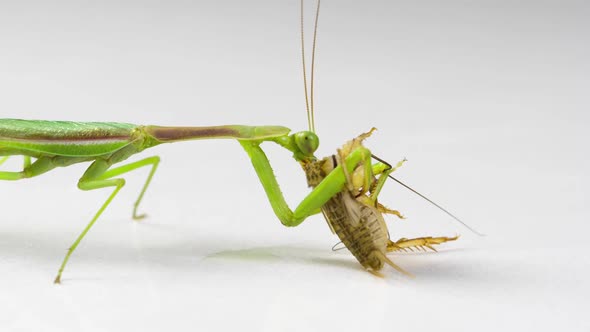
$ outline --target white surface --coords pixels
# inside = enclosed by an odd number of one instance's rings
[[[440,253],[393,255],[391,259],[417,276],[412,281],[387,268],[383,280],[364,272],[349,253],[329,251],[337,241],[319,215],[292,230],[281,226],[273,214],[245,154],[234,141],[204,141],[161,146],[143,155],[159,154],[164,159],[141,208],[150,218],[140,224],[130,221],[131,206],[147,174],[146,169],[126,176],[129,182],[70,259],[61,287],[51,284],[66,249],[106,197],[107,191],[79,192],[75,185],[86,165],[77,165],[26,181],[0,184],[0,331],[200,331],[223,330],[258,331],[404,331],[589,331],[587,298],[590,293],[588,156],[589,8],[583,1],[553,1],[532,4],[490,1],[401,4],[390,2],[324,2],[320,22],[317,73],[317,126],[322,142],[319,155],[329,155],[345,141],[375,125],[379,130],[366,144],[376,155],[394,162],[406,156],[410,160],[396,175],[440,203],[489,236],[478,238],[394,182],[388,185],[380,201],[405,213],[406,222],[389,218],[391,237],[462,234],[461,240],[440,247]],[[0,10],[0,117],[126,122],[163,125],[280,124],[301,131],[305,126],[298,39],[298,1],[225,2],[114,3],[88,6],[72,3],[2,3]],[[306,193],[304,175],[288,154],[271,145],[266,147],[289,202],[294,206]],[[16,157],[2,168],[17,169],[21,162]]]

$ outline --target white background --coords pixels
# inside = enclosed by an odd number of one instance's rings
[[[157,147],[142,156],[160,155],[163,161],[141,208],[150,218],[139,224],[130,220],[132,204],[147,174],[147,169],[127,175],[127,185],[72,256],[60,287],[51,284],[65,251],[107,196],[109,191],[80,192],[75,184],[87,165],[77,165],[26,181],[0,184],[0,331],[160,331],[166,330],[313,331],[317,330],[506,331],[514,330],[589,331],[588,297],[590,293],[588,155],[590,51],[588,39],[590,9],[586,1],[474,1],[426,1],[407,3],[383,1],[325,1],[322,5],[317,52],[316,119],[321,156],[332,154],[342,143],[375,125],[379,130],[365,143],[375,154],[394,163],[405,157],[409,160],[396,175],[488,235],[478,238],[418,197],[392,182],[385,189],[380,201],[405,213],[407,220],[388,219],[391,238],[461,234],[460,240],[440,247],[440,253],[398,254],[390,258],[417,277],[411,280],[386,267],[383,280],[366,273],[348,252],[329,250],[338,241],[319,215],[294,228],[284,228],[274,215],[245,153],[232,141],[198,141]],[[61,2],[0,2],[0,118],[111,121],[164,125],[267,124],[285,125],[296,131],[306,129],[300,61],[298,1],[279,1]],[[268,144],[265,148],[292,207],[308,192],[303,173],[285,151]],[[21,158],[12,158],[2,169],[18,169]],[[306,26],[311,33],[312,2],[307,4]]]

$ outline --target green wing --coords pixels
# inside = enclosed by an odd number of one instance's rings
[[[78,157],[88,157],[106,154],[116,151],[132,142],[132,134],[137,125],[124,123],[88,122],[51,121],[37,120],[0,119],[0,155],[15,154],[21,154],[37,156],[42,155],[54,155]]]

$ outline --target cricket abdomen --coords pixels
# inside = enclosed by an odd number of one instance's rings
[[[385,254],[387,249],[388,234],[387,230],[384,226],[384,221],[382,216],[376,209],[358,202],[348,191],[344,191],[335,196],[323,206],[322,211],[325,217],[333,231],[364,268],[373,271],[378,271],[383,267],[384,263],[380,256],[376,252]]]
[[[336,194],[322,206],[322,212],[331,229],[365,269],[372,271],[379,271],[387,261],[385,257],[389,236],[385,222],[381,213],[374,207],[357,200],[351,192],[343,188],[343,190]],[[336,156],[308,163],[302,165],[306,174],[308,183],[312,187],[317,186],[337,165]]]

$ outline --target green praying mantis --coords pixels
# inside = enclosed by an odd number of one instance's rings
[[[383,216],[384,212],[402,217],[398,211],[390,209],[378,202],[378,196],[388,178],[394,179],[391,174],[403,161],[393,166],[371,154],[370,150],[362,145],[363,140],[370,136],[374,128],[348,142],[333,155],[319,160],[314,154],[320,143],[314,129],[313,94],[314,58],[320,0],[317,4],[311,64],[311,80],[308,91],[303,34],[303,1],[301,1],[301,48],[303,56],[303,73],[309,130],[290,134],[291,129],[281,126],[255,126],[233,125],[198,127],[170,127],[122,123],[50,121],[9,119],[0,119],[0,165],[11,156],[24,156],[23,170],[15,172],[0,171],[0,180],[13,181],[31,178],[44,174],[56,168],[87,162],[91,163],[78,182],[78,188],[85,191],[108,188],[113,191],[69,248],[60,266],[54,282],[60,283],[63,272],[73,252],[101,215],[125,185],[123,175],[143,167],[151,168],[149,174],[134,205],[133,219],[139,220],[146,216],[138,213],[138,208],[160,162],[160,157],[154,156],[119,166],[117,165],[131,156],[160,144],[203,139],[232,139],[237,141],[248,155],[274,212],[283,225],[291,227],[301,224],[306,218],[322,212],[330,227],[365,269],[377,275],[385,263],[408,275],[386,256],[387,252],[418,248],[436,250],[432,246],[457,239],[457,237],[426,237],[391,241]],[[311,191],[293,210],[286,203],[268,159],[261,147],[262,143],[275,143],[289,151],[305,172]]]

